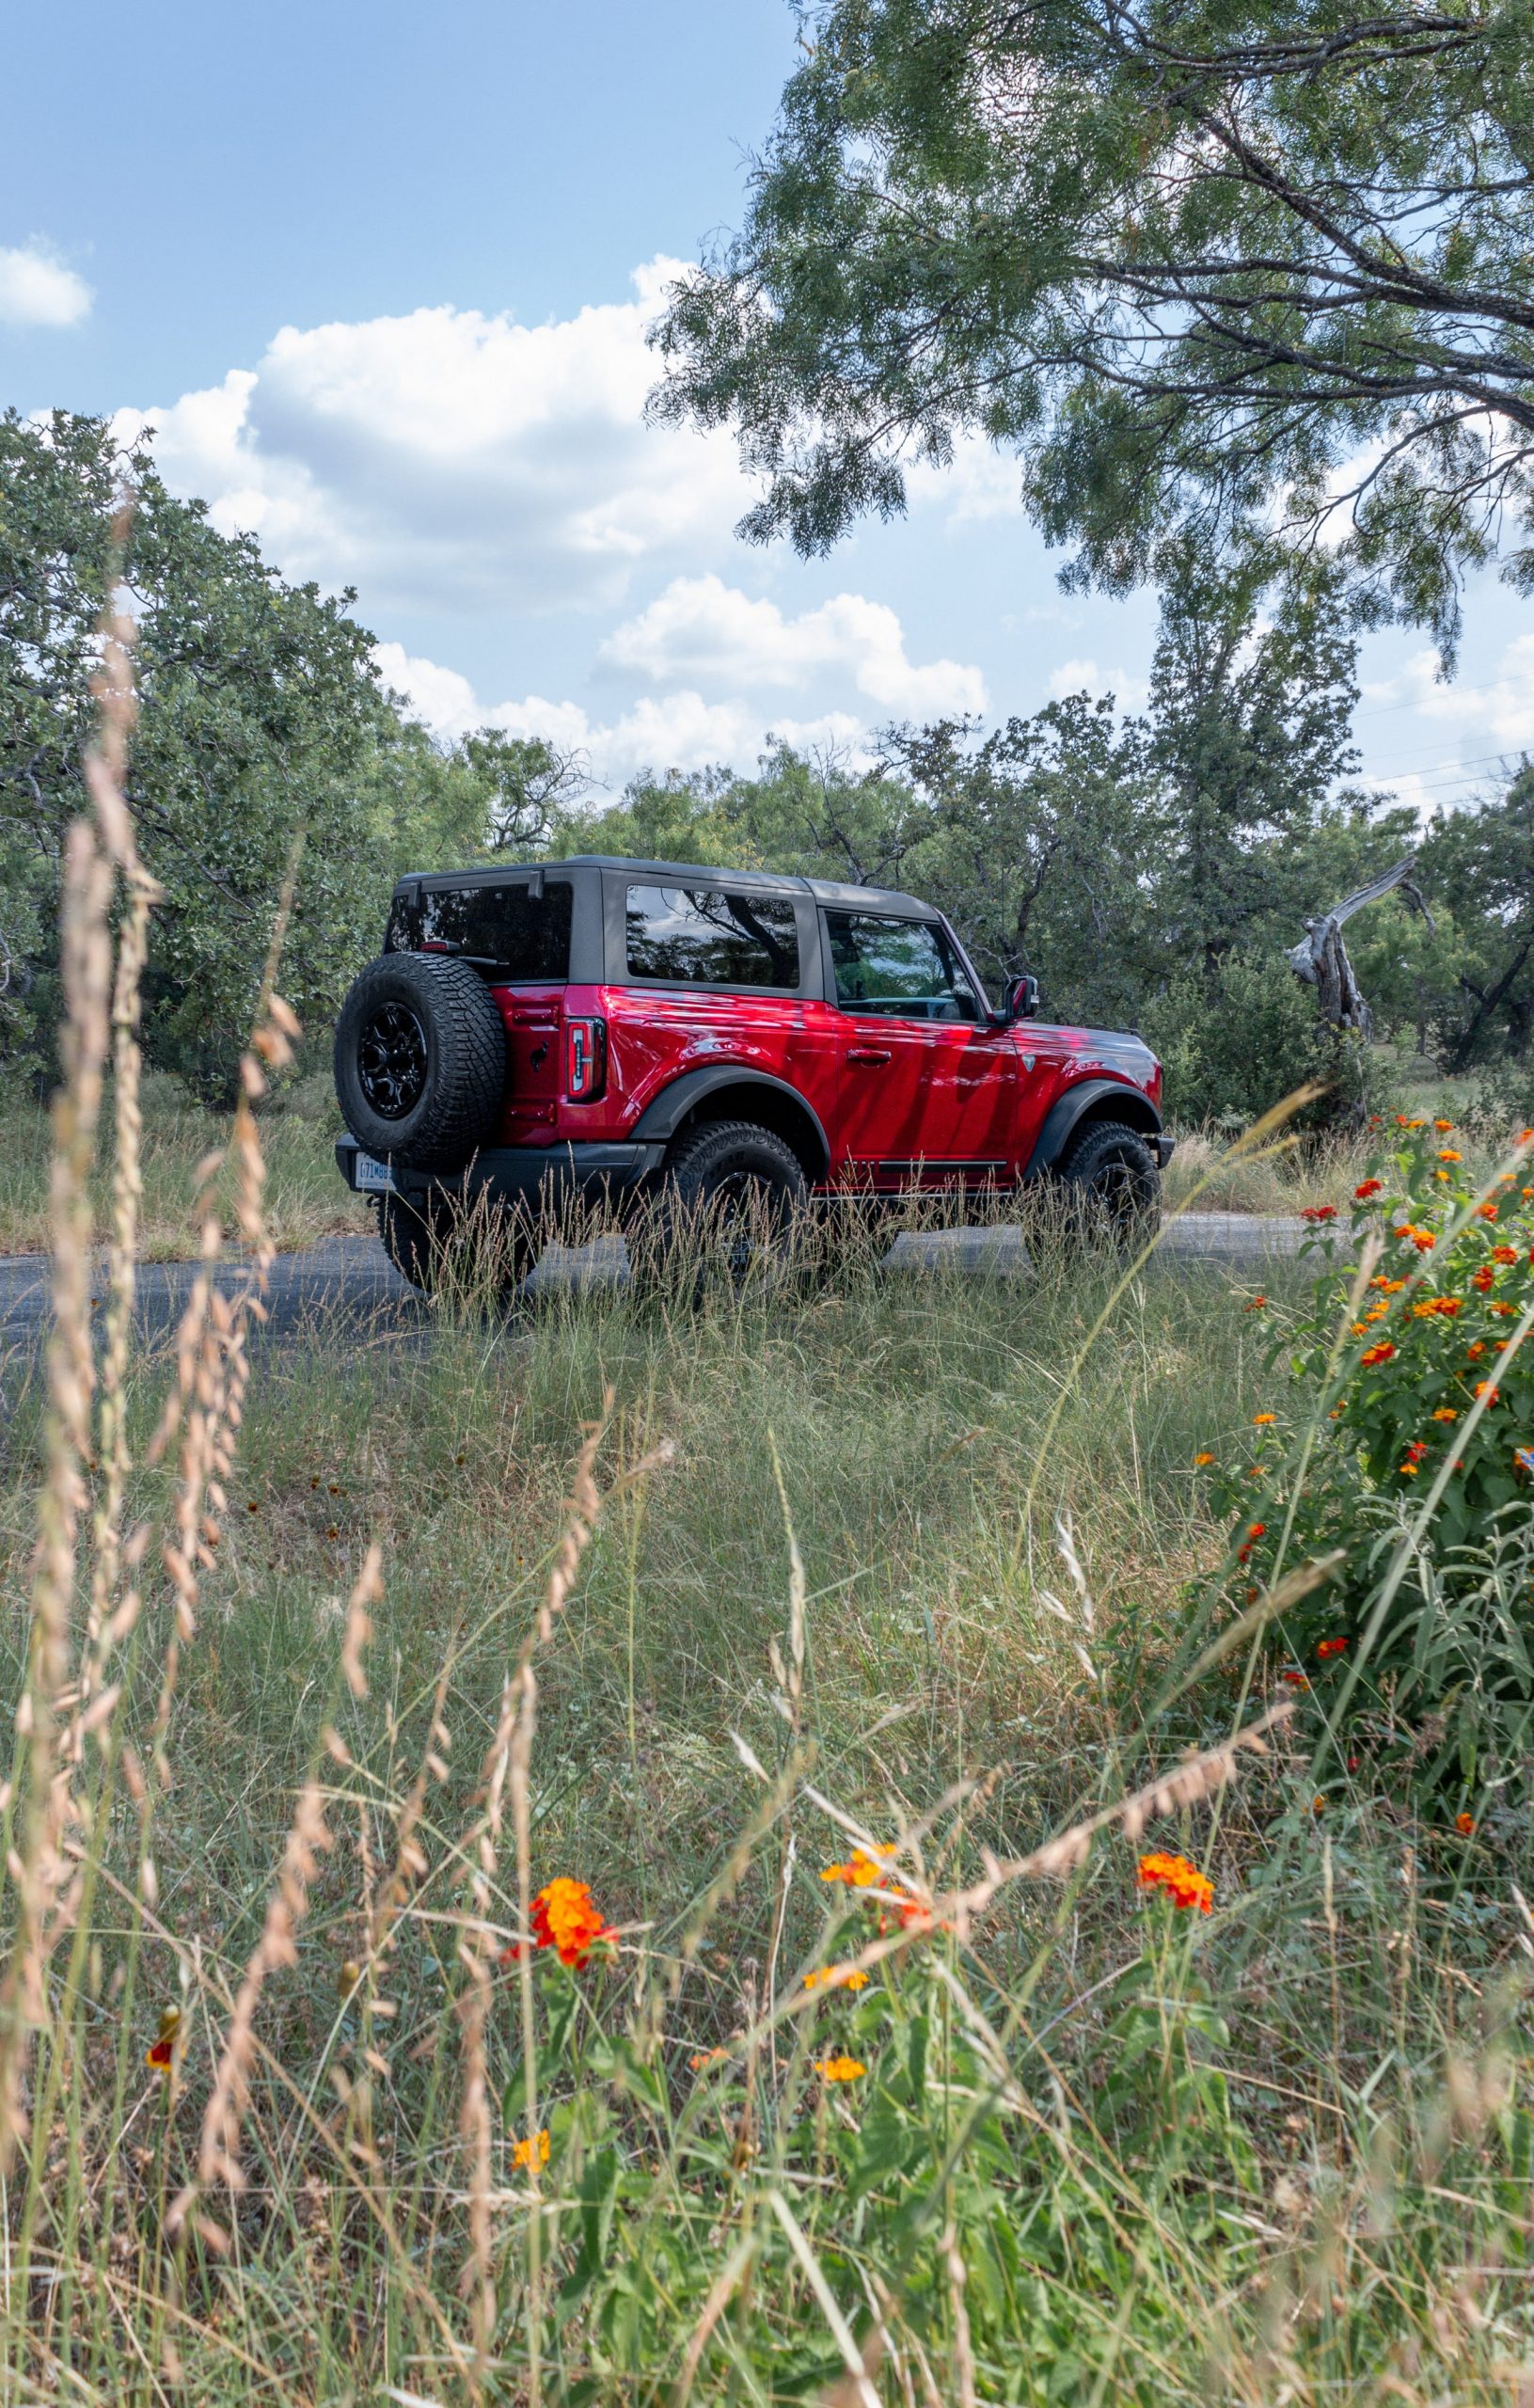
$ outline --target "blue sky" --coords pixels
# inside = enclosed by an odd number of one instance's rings
[[[992,721],[1083,684],[1138,701],[1154,625],[1153,604],[1061,597],[1052,559],[1020,513],[1009,464],[973,450],[948,477],[919,479],[905,521],[862,531],[825,562],[741,546],[731,530],[751,498],[727,440],[646,430],[640,413],[654,364],[642,342],[668,269],[739,217],[748,153],[766,135],[796,41],[787,0],[569,0],[563,5],[268,0],[260,11],[153,0],[126,19],[94,0],[58,0],[7,27],[12,104],[0,170],[0,401],[151,418],[168,481],[209,500],[220,526],[251,528],[284,572],[355,586],[387,673],[445,735],[486,720],[580,745],[609,784],[649,766],[750,763],[768,730],[851,745],[889,720],[974,708]],[[1474,798],[1501,757],[1534,740],[1534,610],[1486,578],[1470,594],[1459,680],[1446,688],[1423,637],[1401,630],[1368,639],[1358,732],[1368,773],[1426,807]]]

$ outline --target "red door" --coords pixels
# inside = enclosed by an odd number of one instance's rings
[[[870,912],[830,911],[826,913],[842,1034],[837,1149],[846,1176],[886,1189],[962,1181],[971,1186],[1008,1177],[1015,1166],[1019,1061],[1009,1030],[994,1028],[941,925]]]

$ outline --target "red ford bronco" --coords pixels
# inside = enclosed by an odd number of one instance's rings
[[[1171,1141],[1161,1133],[1161,1067],[1138,1037],[1037,1023],[1037,981],[1020,977],[995,1010],[943,914],[909,895],[785,875],[583,856],[546,866],[405,877],[395,889],[381,955],[363,969],[344,1003],[334,1043],[336,1089],[349,1134],[336,1149],[347,1184],[377,1198],[382,1241],[406,1278],[424,1287],[467,1203],[518,1208],[502,1217],[524,1269],[540,1215],[576,1193],[604,1202],[620,1226],[657,1200],[780,1221],[814,1196],[898,1197],[915,1189],[997,1190],[1050,1176],[1125,1223],[1153,1215]]]

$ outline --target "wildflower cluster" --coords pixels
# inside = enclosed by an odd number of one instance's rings
[[[532,1901],[530,1917],[533,1950],[554,1950],[562,1965],[575,1970],[583,1966],[593,1948],[610,1946],[617,1939],[616,1929],[608,1925],[593,1901],[589,1884],[561,1876],[540,1890]],[[514,1942],[501,1955],[502,1965],[517,1962],[521,1953],[520,1943]]]
[[[1177,1909],[1194,1909],[1207,1916],[1212,1912],[1213,1883],[1182,1856],[1154,1851],[1139,1859],[1136,1887],[1144,1891],[1161,1891]]]
[[[1446,1551],[1471,1542],[1530,1484],[1525,1460],[1534,1418],[1534,1346],[1514,1341],[1520,1318],[1534,1305],[1534,1131],[1525,1131],[1489,1192],[1468,1175],[1450,1123],[1399,1117],[1388,1154],[1355,1189],[1350,1214],[1334,1222],[1314,1210],[1302,1247],[1318,1268],[1309,1304],[1270,1358],[1303,1391],[1296,1418],[1305,1420],[1323,1384],[1333,1381],[1321,1439],[1294,1506],[1289,1560],[1343,1546],[1351,1566],[1339,1576],[1345,1588],[1367,1569],[1369,1501],[1438,1493],[1431,1545]],[[1257,1416],[1251,1463],[1217,1475],[1228,1509],[1250,1513],[1255,1473],[1270,1529],[1284,1528],[1290,1434],[1268,1409]],[[1318,1594],[1285,1627],[1305,1673],[1341,1656],[1347,1648],[1349,1611],[1335,1587]],[[1251,1580],[1273,1574],[1268,1531],[1242,1516],[1232,1534],[1232,1551]],[[1342,1393],[1335,1394],[1336,1332],[1342,1320],[1354,1349]],[[1362,1291],[1357,1283],[1368,1248],[1376,1261]]]

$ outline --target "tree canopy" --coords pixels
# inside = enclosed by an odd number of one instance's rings
[[[1505,570],[1526,592],[1534,586],[1534,13],[1532,0],[1409,0],[1368,10],[1336,0],[825,0],[805,12],[805,61],[788,83],[739,237],[675,287],[657,336],[666,367],[654,404],[661,417],[731,425],[767,488],[745,531],[823,551],[863,512],[901,509],[909,461],[945,462],[965,435],[1018,453],[1027,502],[1051,538],[1077,546],[1073,573],[1120,587],[1160,568],[1164,543],[1195,528],[1208,543],[1277,522],[1301,545],[1330,527],[1364,610],[1424,620],[1452,648],[1458,577],[1511,531]]]

